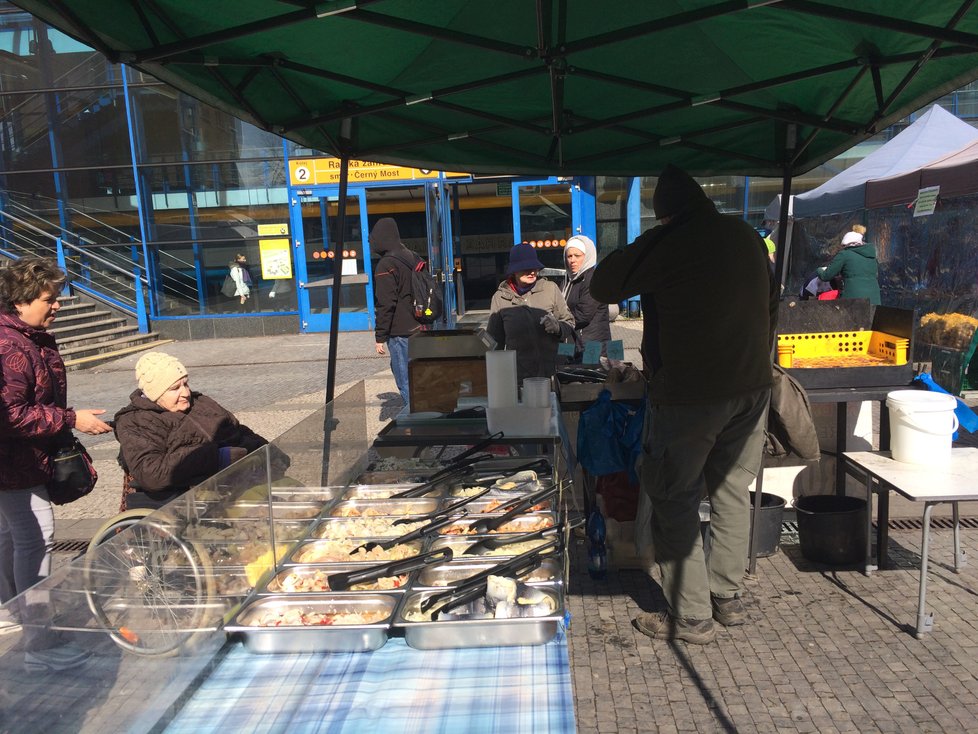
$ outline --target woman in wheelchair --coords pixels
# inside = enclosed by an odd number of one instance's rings
[[[237,419],[214,400],[189,388],[187,369],[178,359],[164,352],[145,353],[137,362],[135,370],[139,388],[130,395],[130,404],[115,414],[114,431],[120,445],[119,462],[126,474],[120,511],[140,508],[157,509],[195,485],[268,442]]]

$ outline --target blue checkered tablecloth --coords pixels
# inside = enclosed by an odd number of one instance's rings
[[[286,732],[290,734],[386,732],[464,733],[531,732],[538,734],[575,731],[574,705],[566,637],[562,629],[547,645],[426,651],[409,648],[402,639],[391,639],[379,650],[368,653],[263,655],[251,653],[236,642],[164,728],[168,734],[218,732]]]

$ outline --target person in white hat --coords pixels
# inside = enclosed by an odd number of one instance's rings
[[[158,508],[218,471],[269,442],[237,420],[235,416],[212,399],[190,389],[187,370],[177,358],[162,352],[152,351],[144,354],[136,363],[135,371],[138,387],[130,396],[130,404],[115,414],[115,433],[120,445],[119,463],[127,474],[120,511],[137,508]]]
[[[600,342],[602,346],[602,353],[606,353],[606,343],[611,340],[611,335],[608,305],[597,301],[590,295],[590,285],[597,259],[596,247],[591,239],[583,235],[575,235],[568,239],[564,251],[566,267],[566,282],[562,292],[575,321],[575,333],[578,354],[582,352],[585,344],[590,341]]]
[[[855,224],[851,230],[842,237],[843,248],[832,260],[828,266],[818,268],[816,272],[819,279],[823,281],[830,281],[837,276],[842,276],[843,282],[840,298],[844,299],[863,298],[868,299],[871,305],[881,305],[881,296],[878,278],[878,267],[876,246],[864,241],[865,227]]]

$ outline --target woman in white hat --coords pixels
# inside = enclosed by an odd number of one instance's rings
[[[816,272],[819,279],[827,282],[840,275],[844,281],[840,297],[844,299],[861,298],[868,299],[871,305],[880,305],[881,297],[878,279],[878,267],[875,245],[864,242],[865,227],[861,225],[854,225],[852,230],[844,235],[842,239],[843,249],[836,255],[828,266],[818,268]]]
[[[611,335],[608,305],[597,301],[590,294],[590,283],[597,260],[596,247],[591,239],[583,235],[575,235],[567,240],[564,253],[566,268],[566,279],[563,295],[575,321],[575,334],[578,354],[582,352],[586,343],[590,341],[600,342],[602,346],[602,353],[606,353],[606,342],[611,341]]]
[[[265,439],[240,422],[228,411],[211,398],[190,389],[187,370],[178,359],[164,352],[146,352],[136,363],[135,372],[139,387],[130,395],[130,404],[115,415],[115,433],[120,445],[119,463],[127,473],[120,511],[137,508],[156,509],[245,455],[268,443]]]

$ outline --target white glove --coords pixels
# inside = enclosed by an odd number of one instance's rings
[[[560,334],[560,324],[556,317],[551,313],[548,312],[541,318],[540,323],[548,334]]]

